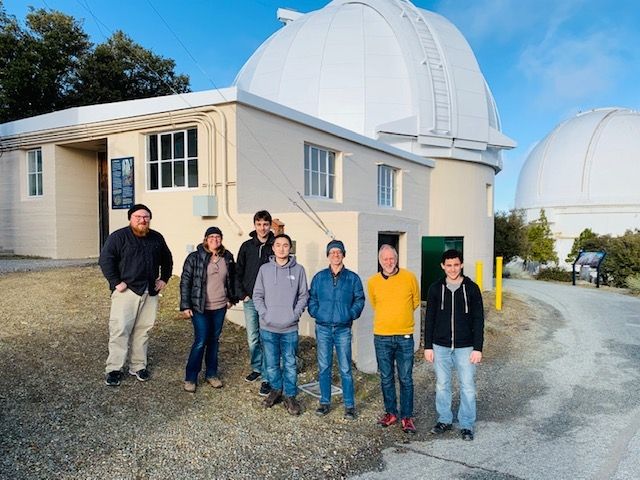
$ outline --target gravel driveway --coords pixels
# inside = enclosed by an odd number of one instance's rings
[[[409,438],[398,428],[378,429],[374,422],[383,410],[377,376],[356,372],[356,400],[360,417],[353,423],[343,419],[340,403],[326,418],[315,417],[316,399],[299,394],[306,411],[301,417],[290,417],[280,405],[266,411],[260,408],[259,385],[244,382],[248,357],[244,329],[227,322],[223,331],[220,354],[224,389],[200,388],[194,396],[181,391],[184,364],[192,339],[192,325],[178,316],[178,279],[173,278],[163,296],[158,321],[152,333],[148,358],[154,378],[145,384],[128,377],[120,388],[110,388],[103,385],[103,372],[107,349],[108,288],[96,265],[82,267],[0,274],[2,305],[0,316],[0,479],[166,479],[170,478],[217,479],[248,479],[277,478],[336,479],[383,468],[382,451],[389,446],[405,445]],[[500,420],[516,416],[500,380],[501,358],[508,358],[513,348],[520,348],[511,333],[527,320],[516,314],[527,310],[522,303],[513,298],[510,309],[489,321],[486,348],[493,360],[483,376],[482,390],[497,396],[502,408],[491,417]],[[419,362],[415,374],[417,435],[410,439],[427,440],[426,428],[433,423],[433,374]],[[300,384],[315,379],[315,347],[313,339],[305,338],[300,349],[307,369],[300,374]],[[532,392],[529,382],[516,395],[524,402]],[[35,262],[24,269],[35,270]]]
[[[415,442],[384,451],[385,468],[382,472],[361,474],[358,479],[423,479],[427,471],[432,478],[455,479],[538,479],[542,480],[611,479],[640,479],[640,299],[607,291],[576,287],[555,283],[519,280],[505,281],[505,289],[526,299],[537,311],[536,320],[518,335],[522,342],[520,354],[500,360],[501,366],[485,364],[480,369],[480,380],[489,373],[500,376],[501,391],[484,390],[479,395],[477,434],[474,443],[463,442],[455,435]]]

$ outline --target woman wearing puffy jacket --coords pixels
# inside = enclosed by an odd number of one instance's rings
[[[198,377],[204,356],[206,365],[205,378],[207,383],[214,388],[221,388],[223,384],[219,376],[218,367],[218,358],[219,342],[227,309],[237,302],[234,292],[235,276],[235,264],[233,255],[222,246],[222,231],[216,226],[207,228],[202,244],[198,245],[197,250],[189,254],[184,263],[180,285],[180,308],[185,318],[191,318],[194,329],[194,340],[186,367],[184,390],[191,393],[196,391]]]

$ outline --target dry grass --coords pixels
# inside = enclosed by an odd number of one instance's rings
[[[192,341],[192,325],[180,317],[178,310],[178,280],[173,278],[163,296],[157,322],[150,341],[149,362],[155,378],[143,384],[130,377],[118,389],[103,386],[104,363],[107,353],[107,322],[110,304],[107,284],[96,266],[1,275],[2,308],[0,312],[0,400],[1,476],[14,479],[31,478],[343,478],[348,474],[381,467],[381,449],[408,440],[398,428],[379,430],[374,423],[382,409],[377,376],[355,373],[359,419],[353,423],[342,419],[342,408],[339,404],[328,417],[320,419],[312,413],[317,400],[300,395],[307,412],[300,417],[289,417],[280,405],[264,412],[257,394],[258,385],[244,382],[248,360],[245,330],[227,322],[222,335],[220,358],[225,388],[218,390],[202,387],[192,396],[181,390],[186,358]],[[487,296],[487,356],[498,361],[515,346],[515,333],[527,326],[526,305],[507,295],[503,312],[495,313]],[[416,414],[419,432],[415,439],[427,439],[426,428],[433,420],[432,398],[433,378],[422,363],[416,367]],[[315,378],[315,342],[306,337],[299,348],[307,368],[301,373],[300,384]]]

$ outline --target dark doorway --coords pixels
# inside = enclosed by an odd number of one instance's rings
[[[99,199],[99,249],[101,250],[109,234],[109,175],[108,177],[109,168],[107,156],[107,152],[97,151],[98,165]]]
[[[378,232],[378,251],[382,245],[386,244],[391,246],[395,248],[398,253],[398,261],[399,259],[399,239],[400,235],[398,233],[384,232]],[[377,252],[376,253],[376,262],[378,266],[378,272],[382,271],[378,261]]]
[[[463,253],[463,236],[453,237],[429,236],[431,237],[422,237],[422,241],[421,290],[421,299],[425,301],[429,286],[443,275],[441,267],[441,257],[443,252],[450,249],[456,249]]]

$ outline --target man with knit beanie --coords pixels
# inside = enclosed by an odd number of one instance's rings
[[[149,228],[152,214],[147,205],[137,204],[128,209],[129,225],[110,233],[100,253],[99,264],[112,292],[109,325],[109,355],[106,362],[106,372],[105,383],[109,386],[119,386],[123,376],[122,370],[128,360],[129,374],[143,382],[150,379],[150,374],[147,368],[147,349],[150,331],[155,322],[158,305],[158,293],[164,289],[172,274],[173,261],[171,253],[162,235],[158,232]]]
[[[317,346],[317,356],[321,396],[319,406],[316,411],[317,416],[326,416],[330,411],[332,366],[334,345],[337,355],[343,393],[344,418],[352,421],[356,417],[352,368],[351,342],[353,321],[359,318],[364,307],[365,298],[362,283],[358,275],[345,267],[343,261],[346,251],[342,241],[332,240],[327,244],[326,251],[329,262],[329,267],[317,273],[313,278],[311,284],[308,309],[316,324],[315,330]]]
[[[381,381],[385,412],[378,422],[380,426],[387,427],[397,423],[400,416],[402,431],[412,434],[416,432],[413,419],[413,383],[412,372],[414,360],[414,311],[420,306],[420,299],[418,282],[414,274],[397,266],[398,260],[397,251],[392,246],[384,244],[379,249],[379,262],[382,270],[368,279],[369,299],[374,311],[374,344]],[[397,367],[400,389],[400,411],[398,416],[394,371]]]

